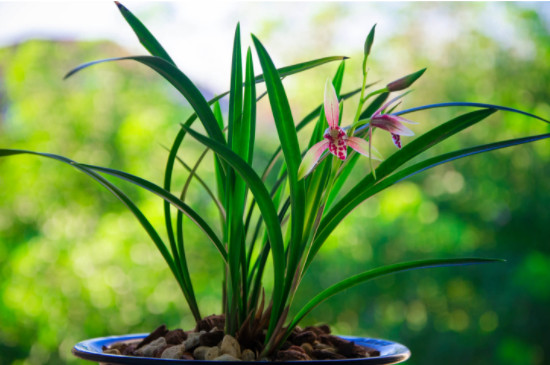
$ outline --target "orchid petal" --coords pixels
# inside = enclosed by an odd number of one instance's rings
[[[379,152],[371,145],[371,152],[369,155],[369,143],[365,140],[361,138],[357,137],[349,137],[347,140],[347,145],[357,152],[365,156],[370,157],[376,160],[382,160]]]
[[[322,140],[311,147],[306,153],[299,167],[298,172],[298,180],[300,180],[309,174],[313,169],[315,167],[324,151],[329,147],[329,140]]]
[[[345,140],[341,138],[334,141],[329,141],[329,150],[333,155],[337,157],[343,161],[346,159],[347,155],[347,145]]]
[[[392,117],[402,123],[415,124],[419,124],[416,122],[412,121],[400,116],[390,114]]]
[[[339,105],[337,95],[331,80],[327,80],[325,88],[324,102],[325,114],[328,123],[331,128],[337,128],[339,124]]]
[[[400,136],[396,134],[391,134],[394,145],[400,149],[402,148],[401,139],[400,141]]]
[[[377,127],[385,130],[393,134],[407,136],[413,136],[414,132],[408,128],[404,126],[401,122],[396,116],[392,115],[385,114],[376,117],[371,120],[372,127]]]
[[[408,91],[404,93],[400,95],[399,95],[387,102],[383,105],[376,111],[373,113],[372,117],[375,117],[381,115],[383,111],[389,107],[392,104],[398,100],[402,98],[406,95],[412,91]]]

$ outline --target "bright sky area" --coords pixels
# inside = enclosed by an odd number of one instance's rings
[[[398,21],[392,16],[404,7],[403,3],[362,3],[354,2],[343,4],[324,2],[221,2],[199,1],[187,2],[142,2],[124,1],[123,3],[149,27],[173,57],[178,65],[201,84],[217,90],[225,89],[228,85],[229,65],[234,27],[239,20],[245,46],[250,45],[249,32],[269,36],[269,47],[279,51],[272,54],[278,67],[286,64],[277,58],[298,50],[317,35],[311,33],[315,22],[318,26],[326,19],[335,19],[333,40],[321,56],[341,54],[347,55],[361,45],[372,24],[378,23],[378,29],[383,30],[376,41],[381,42],[393,32],[399,31]],[[130,52],[136,54],[146,54],[112,2],[0,2],[0,47],[12,45],[33,38],[65,40],[108,40],[117,42]],[[478,25],[481,29],[505,43],[514,41],[513,26],[507,22],[504,6],[490,4],[483,13],[491,15]],[[436,11],[427,11],[424,33],[428,34],[433,42],[453,40],[457,33],[458,24],[447,13],[445,17]],[[536,7],[550,18],[550,6],[542,6]],[[427,3],[417,3],[420,8]],[[524,6],[536,6],[527,2]]]

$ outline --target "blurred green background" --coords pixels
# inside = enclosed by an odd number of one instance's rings
[[[401,261],[425,258],[476,256],[505,258],[508,263],[459,268],[444,268],[405,273],[364,284],[335,297],[308,316],[304,324],[330,323],[335,333],[389,338],[406,344],[414,354],[407,364],[550,364],[549,312],[550,300],[550,143],[542,142],[460,160],[438,167],[392,187],[358,208],[327,241],[301,288],[295,307],[335,281],[368,268]],[[170,327],[192,328],[194,322],[170,273],[144,231],[120,202],[89,178],[64,164],[28,156],[0,159],[0,364],[37,364],[88,363],[74,359],[69,350],[78,340],[113,334],[147,332],[164,322]],[[428,65],[428,69],[402,107],[406,108],[433,102],[472,101],[501,104],[550,118],[550,11],[548,4],[419,3],[399,4],[317,4],[313,15],[300,24],[305,31],[295,35],[284,17],[266,22],[256,32],[279,66],[340,53],[350,56],[343,91],[359,86],[362,42],[372,24],[358,21],[371,9],[386,16],[378,26],[369,79],[387,82]],[[121,169],[161,183],[167,147],[190,111],[186,102],[165,81],[144,67],[130,62],[97,66],[63,82],[63,74],[84,61],[130,54],[124,47],[109,41],[58,41],[30,40],[0,49],[0,145],[4,148],[22,148],[64,155],[78,161]],[[513,114],[502,112],[433,149],[431,155],[467,146],[548,132],[547,124]],[[221,264],[215,250],[192,225],[188,225],[189,258],[203,315],[219,312]],[[296,121],[321,102],[324,82],[337,70],[335,63],[284,80]],[[276,141],[269,137],[274,130],[266,99],[259,103],[257,165],[272,153]],[[410,114],[417,136],[464,111],[456,108]],[[138,202],[162,233],[161,200],[124,183],[113,180]],[[215,208],[196,185],[188,200],[205,216],[214,216]],[[348,47],[338,26],[353,19],[358,43]],[[202,150],[190,141],[180,156],[192,162]],[[386,157],[394,151],[389,139],[378,138],[376,144]],[[367,159],[357,164],[357,177],[369,172]],[[210,61],[229,70],[230,58]],[[212,171],[207,167],[200,172],[206,180],[213,181]],[[352,118],[353,100],[344,112],[344,120]],[[223,40],[229,40],[235,24],[228,24]],[[207,97],[226,90],[203,88]],[[184,182],[185,173],[180,171],[175,186]],[[240,4],[238,9],[262,4]],[[300,136],[305,147],[307,131]],[[215,47],[218,40],[203,46]],[[193,79],[193,70],[184,70]]]

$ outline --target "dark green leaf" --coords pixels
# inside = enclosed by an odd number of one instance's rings
[[[125,19],[131,27],[138,38],[141,44],[149,51],[151,55],[159,57],[164,59],[172,64],[175,64],[171,58],[154,36],[150,32],[142,23],[139,19],[124,6],[117,1],[115,2],[118,8]]]
[[[150,237],[165,260],[178,282],[196,320],[198,320],[202,318],[198,310],[197,304],[194,300],[194,293],[190,292],[191,288],[187,287],[173,258],[170,254],[166,246],[156,231],[144,215],[130,199],[120,190],[100,175],[96,173],[86,166],[79,164],[65,157],[48,153],[42,153],[24,150],[4,149],[0,149],[0,157],[11,156],[21,154],[27,154],[44,157],[56,160],[72,166],[92,178],[103,186],[125,204],[125,205],[134,215]]]
[[[277,69],[280,77],[284,77],[298,73],[330,62],[347,59],[349,57],[343,56],[329,56],[331,57],[326,57],[313,60],[284,67]],[[264,81],[264,74],[255,77],[256,82],[260,82]]]
[[[354,286],[369,280],[395,273],[424,268],[429,268],[451,266],[457,266],[488,263],[503,262],[505,260],[497,259],[471,258],[457,258],[455,259],[433,259],[423,260],[394,264],[366,271],[360,274],[355,275],[338,283],[331,286],[320,293],[308,302],[297,314],[290,323],[287,329],[287,334],[290,334],[296,325],[313,309],[330,297]]]
[[[280,76],[269,55],[259,40],[253,35],[253,39],[263,72],[270,102],[272,113],[276,126],[287,170],[290,191],[291,207],[291,236],[289,245],[288,274],[286,278],[282,303],[274,303],[270,325],[267,337],[271,334],[276,324],[276,319],[281,313],[285,303],[287,295],[294,280],[293,275],[300,260],[299,254],[301,251],[304,216],[305,182],[296,178],[301,159],[301,155],[296,131],[289,103],[281,81]]]
[[[132,56],[128,57],[124,57],[107,59],[85,63],[70,71],[65,77],[66,79],[79,71],[93,65],[106,62],[124,60],[133,60],[146,65],[151,68],[162,76],[168,81],[185,97],[192,107],[206,130],[209,136],[221,143],[225,143],[224,137],[210,108],[208,103],[198,89],[185,74],[172,64],[162,58],[153,56]]]
[[[477,103],[463,102],[450,102],[448,103],[443,103],[431,104],[408,109],[393,113],[395,115],[402,115],[417,111],[434,108],[448,107],[453,106],[463,106],[481,108],[486,108],[507,111],[517,113],[538,119],[545,122],[550,123],[550,120],[548,120],[530,113],[513,108],[502,106],[490,104]]]
[[[245,181],[255,198],[262,215],[271,247],[273,261],[274,277],[273,304],[281,303],[285,267],[284,248],[282,232],[275,207],[268,192],[259,176],[254,171],[244,160],[224,145],[214,140],[200,134],[189,128],[183,127],[187,129],[188,133],[201,143],[210,148],[228,163]]]

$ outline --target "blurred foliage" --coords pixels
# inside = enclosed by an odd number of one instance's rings
[[[389,338],[407,344],[414,354],[408,364],[544,364],[550,361],[548,329],[550,297],[550,210],[550,146],[546,141],[456,161],[417,176],[382,193],[354,211],[326,243],[304,281],[295,307],[335,281],[370,267],[406,260],[437,257],[477,256],[506,258],[508,264],[409,272],[367,283],[331,299],[308,317],[306,323],[328,322],[336,333]],[[74,343],[87,337],[150,331],[162,322],[171,327],[191,328],[194,322],[164,262],[132,215],[111,195],[84,175],[53,161],[22,156],[0,160],[0,363],[29,364],[81,363],[69,353]],[[0,50],[0,145],[9,148],[23,148],[61,154],[78,161],[118,168],[161,183],[166,147],[190,111],[186,103],[164,81],[140,65],[130,62],[97,66],[63,82],[62,76],[76,64],[89,60],[126,55],[126,51],[111,43],[30,41]],[[515,3],[497,6],[506,13],[509,36],[501,38],[476,24],[489,20],[493,5],[421,3],[396,8],[395,22],[401,26],[384,37],[388,24],[378,26],[371,64],[371,80],[395,78],[428,65],[428,70],[402,107],[449,101],[475,101],[506,105],[549,117],[550,83],[550,33],[539,12]],[[191,224],[186,232],[195,286],[204,315],[219,312],[221,263],[214,249]],[[520,136],[548,132],[549,126],[520,116],[499,112],[488,120],[434,149],[433,153]],[[314,40],[300,54],[285,54],[285,49],[268,49],[288,63],[331,54],[331,34],[347,7],[334,4],[321,9],[310,25]],[[323,81],[334,72],[335,64],[284,80],[295,112],[299,118],[321,102]],[[113,179],[134,198],[154,222],[162,225],[161,200]],[[458,114],[460,110],[434,110],[411,114],[419,134]],[[273,130],[264,99],[259,114],[262,143],[257,144],[258,165],[273,151],[269,133]],[[359,84],[361,43],[350,54],[343,90],[350,90]],[[427,19],[451,19],[449,37],[425,32]],[[190,200],[206,215],[213,215],[214,207],[196,185]],[[191,163],[203,150],[190,142],[181,157]],[[379,138],[380,149],[387,157],[392,151],[391,142]],[[367,161],[357,163],[357,177],[369,171]],[[200,173],[206,181],[213,181],[212,171],[204,168]],[[183,172],[174,185],[179,187],[186,176]]]

